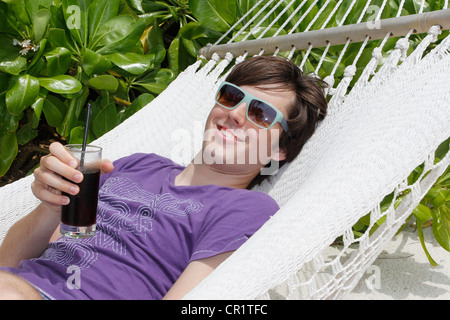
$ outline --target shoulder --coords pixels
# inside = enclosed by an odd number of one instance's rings
[[[279,209],[277,202],[267,194],[259,191],[240,189],[230,189],[221,196],[217,198],[217,205],[220,209],[221,215],[231,218],[236,221],[245,221],[249,222],[254,221],[261,224],[275,214]]]
[[[259,209],[265,211],[272,211],[276,212],[279,208],[278,204],[272,197],[267,194],[263,192],[252,190],[240,189],[238,190],[234,190],[233,199],[238,207],[239,206],[244,205],[244,208],[254,208]]]
[[[139,170],[143,168],[148,168],[152,166],[161,166],[176,165],[169,159],[153,153],[133,153],[135,154],[118,159],[113,162],[116,171],[120,171]]]
[[[130,174],[136,177],[140,177],[152,175],[157,174],[162,174],[168,170],[161,170],[167,168],[172,168],[177,165],[169,159],[158,155],[153,153],[136,153],[129,156],[124,157],[113,161],[114,167],[114,171],[102,175],[100,181],[100,187],[108,178],[112,177],[125,174]]]
[[[190,261],[197,260],[217,255],[226,252],[236,250],[261,227],[277,212],[279,208],[276,202],[268,195],[262,192],[238,189],[230,190],[222,190],[216,199],[214,205],[203,220],[197,234]]]

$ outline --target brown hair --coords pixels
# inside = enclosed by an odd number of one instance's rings
[[[327,102],[323,89],[327,86],[324,81],[314,76],[304,75],[301,71],[292,61],[282,58],[271,56],[258,56],[244,61],[236,65],[227,77],[227,81],[239,86],[246,85],[254,86],[265,85],[274,85],[275,90],[291,91],[296,93],[296,100],[289,110],[287,121],[289,128],[289,133],[283,132],[280,137],[279,145],[281,149],[285,149],[287,158],[279,163],[280,168],[286,163],[293,161],[300,152],[304,145],[314,132],[319,122],[324,119],[327,113]],[[249,184],[248,190],[259,184],[269,176],[266,175],[259,175]]]

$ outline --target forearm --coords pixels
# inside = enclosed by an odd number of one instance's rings
[[[0,266],[17,267],[20,261],[37,257],[41,255],[48,245],[50,239],[58,226],[60,219],[60,215],[54,207],[50,207],[42,203],[26,216],[11,227],[6,236],[0,248]]]
[[[229,251],[211,257],[193,261],[189,263],[186,268],[177,280],[169,290],[163,298],[163,300],[176,300],[181,299],[188,293],[230,256],[235,251]]]

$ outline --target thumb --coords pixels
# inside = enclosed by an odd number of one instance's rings
[[[114,166],[112,162],[108,159],[103,159],[101,163],[101,175],[103,174],[112,172],[114,170]]]

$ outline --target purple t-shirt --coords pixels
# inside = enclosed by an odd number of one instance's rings
[[[190,262],[237,249],[267,221],[280,208],[271,197],[262,192],[211,185],[201,186],[174,186],[174,179],[184,168],[167,159],[154,154],[135,154],[113,162],[116,170],[101,177],[97,221],[97,231],[94,237],[83,239],[68,239],[63,237],[51,244],[40,258],[22,261],[18,268],[2,268],[23,277],[51,299],[161,299]]]

